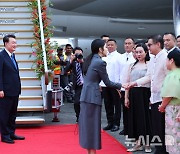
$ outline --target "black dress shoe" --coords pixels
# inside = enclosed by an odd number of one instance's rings
[[[123,130],[121,131],[120,131],[119,135],[124,135],[124,130]]]
[[[119,130],[119,126],[115,125],[114,125],[111,130],[111,132],[114,132]]]
[[[12,144],[16,143],[11,139],[1,139],[1,141],[7,143]]]
[[[113,127],[113,125],[109,124],[107,126],[102,129],[105,130],[111,130]]]
[[[25,138],[26,137],[14,135],[10,137],[12,138],[10,139],[15,140],[24,140]]]

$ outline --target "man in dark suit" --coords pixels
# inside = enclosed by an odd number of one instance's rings
[[[15,135],[15,121],[17,113],[17,109],[19,97],[19,95],[21,92],[21,85],[20,80],[19,71],[17,63],[15,59],[15,56],[13,52],[15,51],[17,46],[16,39],[14,35],[6,35],[3,39],[3,44],[4,42],[5,49],[0,52],[0,119],[1,137],[1,141],[6,143],[10,143],[13,144],[15,139],[16,140],[22,140],[26,139],[24,137]]]
[[[74,108],[76,115],[76,122],[78,122],[80,110],[80,98],[83,82],[82,71],[83,55],[83,50],[79,47],[75,47],[73,50],[73,56],[72,54],[70,62],[67,65],[65,69],[65,72],[69,72],[68,71],[72,70],[73,80],[73,88],[75,92],[74,99]]]

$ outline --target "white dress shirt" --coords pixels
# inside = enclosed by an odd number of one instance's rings
[[[126,65],[128,64],[128,65],[135,62],[136,61],[133,56],[132,52],[128,53],[126,52],[120,55],[122,55],[121,58],[122,56],[121,60],[123,60],[121,62]]]
[[[163,49],[155,56],[151,58],[149,63],[147,72],[145,77],[144,77],[140,79],[136,80],[138,86],[143,85],[149,82],[151,82],[151,95],[150,100],[152,104],[162,101],[162,99],[160,95],[160,93],[162,85],[164,79],[167,74],[168,71],[166,66],[167,52]]]
[[[110,81],[118,83],[121,83],[120,76],[121,73],[123,68],[123,65],[121,61],[122,61],[121,58],[121,54],[119,53],[116,50],[114,51],[110,53],[108,53],[107,57],[102,58],[105,62],[106,60],[107,65],[106,68],[108,76],[110,80]],[[101,80],[100,85],[103,87],[105,87],[105,85]]]
[[[9,52],[5,47],[5,50],[8,54],[11,59],[12,54],[13,53]]]
[[[128,53],[126,52],[124,53],[123,53],[121,57],[122,57],[121,60],[121,61],[123,64],[123,70],[122,70],[120,78],[121,78],[121,83],[127,83],[128,73],[128,71],[130,64],[134,63],[136,61],[133,56],[132,52]],[[125,91],[125,89],[123,88],[120,89],[123,91]]]

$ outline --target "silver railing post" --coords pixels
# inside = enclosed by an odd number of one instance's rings
[[[173,14],[174,28],[176,36],[180,35],[180,0],[173,0]]]

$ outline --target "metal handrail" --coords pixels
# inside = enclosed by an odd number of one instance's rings
[[[44,41],[45,43],[44,39],[45,41],[44,37],[43,24],[42,20],[42,16],[41,7],[40,0],[37,0],[38,4],[38,9],[39,19],[40,27],[41,33],[40,31],[41,37],[41,44],[43,53],[43,57],[44,67],[45,72],[48,72],[47,61],[47,59],[45,47],[45,45]]]
[[[48,84],[44,82],[47,82],[45,81],[47,77],[46,75],[48,74],[47,59],[45,45],[45,41],[44,34],[43,25],[42,18],[41,5],[40,0],[37,0],[38,4],[38,12],[39,18],[40,28],[41,44],[43,53],[43,57],[44,67],[45,75],[41,77],[42,93],[43,99],[43,103],[44,109],[47,109],[47,103],[46,99],[47,87],[46,85]]]
[[[180,0],[173,0],[173,13],[174,27],[175,32],[176,36],[180,35]]]

